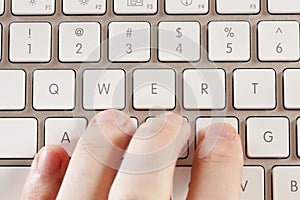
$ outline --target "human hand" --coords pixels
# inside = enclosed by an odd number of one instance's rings
[[[176,161],[188,139],[192,138],[189,124],[181,116],[171,113],[166,113],[144,123],[136,131],[129,117],[122,112],[109,110],[97,114],[90,123],[86,131],[79,141],[70,161],[68,155],[61,147],[55,146],[44,147],[37,155],[34,160],[23,190],[22,200],[50,200],[55,199],[70,200],[108,199],[113,200],[142,199],[169,200],[172,194],[173,178]],[[198,146],[194,156],[190,188],[187,199],[194,200],[215,200],[219,199],[226,200],[239,200],[243,162],[243,158],[240,137],[233,127],[225,124],[214,124],[204,130],[199,136]],[[122,157],[126,149],[126,154]]]

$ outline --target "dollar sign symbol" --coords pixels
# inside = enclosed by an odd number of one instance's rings
[[[181,38],[183,34],[182,34],[181,30],[183,29],[179,27],[176,29],[177,35],[176,36],[177,38]]]

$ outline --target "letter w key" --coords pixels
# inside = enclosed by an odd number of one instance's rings
[[[106,70],[85,70],[83,74],[83,105],[84,109],[89,110],[100,110],[113,108],[116,109],[123,109],[125,106],[125,72],[120,69],[108,69]]]

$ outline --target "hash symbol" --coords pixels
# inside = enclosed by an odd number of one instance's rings
[[[127,31],[126,36],[130,38],[131,37],[133,32],[132,28],[128,28]]]

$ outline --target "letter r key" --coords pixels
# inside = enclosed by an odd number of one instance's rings
[[[226,104],[226,92],[225,87],[226,83],[226,75],[224,69],[188,69],[183,72],[183,98],[184,98],[183,102],[184,108],[189,109],[221,109],[225,108]]]

